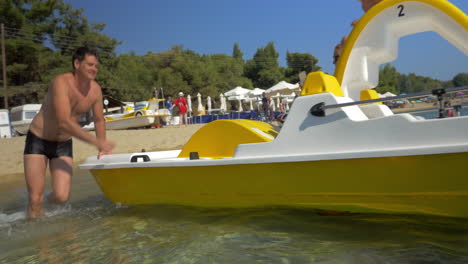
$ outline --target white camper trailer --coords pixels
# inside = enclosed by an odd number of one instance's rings
[[[9,116],[9,111],[6,109],[0,109],[0,137],[3,138],[10,138],[11,136],[11,126]]]
[[[35,115],[38,113],[41,107],[41,104],[26,104],[21,106],[13,107],[11,110],[11,125],[15,134],[21,135],[25,135],[27,133],[30,124]]]

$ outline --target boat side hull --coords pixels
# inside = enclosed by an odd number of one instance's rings
[[[111,130],[118,130],[122,129],[135,128],[148,126],[153,124],[155,120],[155,116],[136,116],[138,117],[133,117],[121,119],[114,120],[110,121],[106,121],[105,126],[106,124],[106,129]]]
[[[125,204],[173,204],[208,207],[243,207],[292,206],[360,212],[384,212],[432,214],[459,217],[468,217],[468,179],[466,165],[468,153],[442,154],[370,158],[293,162],[225,165],[213,166],[161,167],[150,167],[91,170],[103,192],[112,201]]]

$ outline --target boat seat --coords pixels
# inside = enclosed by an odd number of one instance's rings
[[[344,95],[342,90],[338,82],[334,76],[323,73],[323,72],[318,71],[316,72],[312,72],[308,74],[301,91],[301,96],[317,94],[324,93],[328,92],[334,94],[332,95],[343,97]]]
[[[375,103],[360,105],[360,107],[361,111],[370,119],[376,118],[393,115],[393,112],[385,105],[381,103],[383,102],[377,102]],[[365,89],[367,90],[362,90],[360,94],[360,100],[363,101],[368,100],[379,99],[378,93],[373,89]]]
[[[191,152],[197,152],[199,158],[211,158],[213,159],[229,157],[233,157],[237,146],[240,144],[257,143],[268,142],[274,139],[278,133],[272,126],[267,123],[258,121],[242,119],[238,119],[234,120],[218,120],[208,123],[197,131],[189,140],[185,145],[178,157],[179,158],[189,158]]]
[[[381,104],[370,104],[366,105],[361,105],[360,108],[363,113],[370,119],[371,119],[393,115],[393,113],[388,106]]]

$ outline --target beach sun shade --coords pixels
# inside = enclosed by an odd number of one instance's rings
[[[202,101],[201,94],[199,93],[197,94],[198,100],[198,107],[197,111],[198,109],[198,113],[199,115],[201,114],[203,110]]]
[[[229,91],[224,93],[224,95],[228,97],[235,96],[244,96],[252,90],[250,90],[239,86]]]
[[[207,105],[208,109],[207,110],[210,115],[212,108],[212,106],[211,97],[209,96],[207,96]]]
[[[191,97],[189,94],[187,97],[188,110],[191,114],[192,110],[192,106]]]
[[[266,90],[258,88],[254,88],[254,89],[248,92],[248,94],[250,97],[254,97],[263,95],[263,94]]]
[[[270,95],[279,93],[282,94],[291,94],[292,92],[296,92],[300,91],[300,87],[298,83],[296,84],[292,84],[285,81],[280,81],[280,82],[271,87],[264,92],[268,95]]]
[[[227,109],[226,100],[225,96],[222,94],[220,94],[220,98],[221,104],[220,109],[223,113],[226,112]]]

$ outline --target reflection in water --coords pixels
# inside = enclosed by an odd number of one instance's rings
[[[312,262],[339,263],[461,263],[468,261],[468,220],[448,218],[420,216],[360,214],[341,216],[322,216],[312,210],[290,209],[281,208],[240,210],[230,209],[209,209],[163,206],[142,206],[120,207],[94,196],[102,206],[92,205],[86,202],[67,212],[33,222],[19,221],[12,224],[8,235],[4,227],[0,230],[1,237],[8,237],[8,242],[1,242],[0,263],[208,263],[249,263],[253,262],[274,263],[308,263]]]
[[[92,180],[82,177],[75,186],[72,201],[67,206],[54,208],[46,207],[46,217],[30,222],[21,217],[24,209],[23,195],[20,191],[16,201],[0,202],[0,263],[254,263],[468,263],[468,219],[462,219],[427,216],[371,214],[354,214],[330,216],[319,214],[313,210],[285,208],[243,209],[210,209],[169,206],[119,206],[108,201],[93,184]]]

